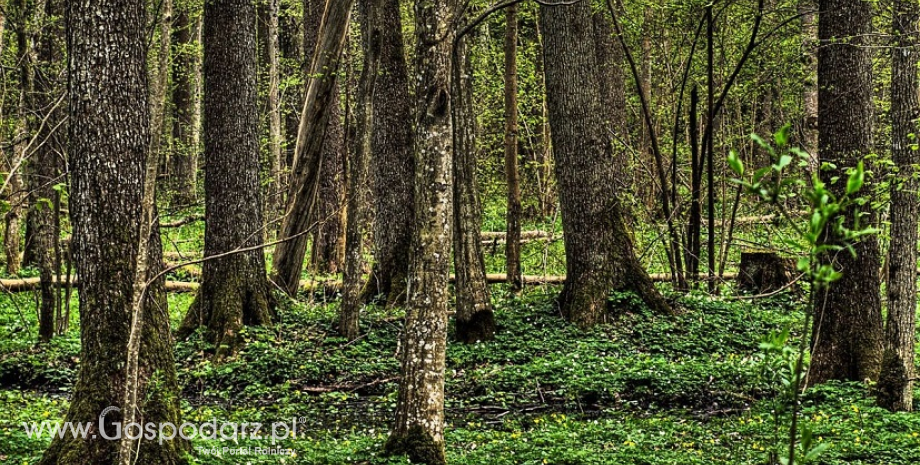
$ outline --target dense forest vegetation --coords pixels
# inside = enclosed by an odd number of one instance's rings
[[[0,464],[549,464],[920,464],[920,421],[915,408],[920,142],[920,2],[914,0],[302,0],[0,0],[0,238]]]

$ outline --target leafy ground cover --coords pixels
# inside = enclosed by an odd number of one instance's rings
[[[494,302],[500,327],[496,341],[470,345],[450,344],[447,356],[447,440],[449,461],[459,464],[762,464],[785,444],[787,421],[775,396],[784,362],[780,353],[765,354],[760,341],[801,320],[800,301],[789,295],[758,303],[696,295],[677,299],[678,316],[649,315],[630,295],[611,295],[611,307],[622,315],[587,333],[564,323],[553,304],[556,288],[531,288],[523,297],[508,297],[496,287]],[[399,312],[371,306],[362,317],[363,336],[351,341],[339,337],[333,328],[337,303],[287,301],[280,310],[281,322],[270,328],[252,328],[244,335],[248,343],[236,357],[218,365],[207,360],[208,346],[196,337],[176,344],[185,421],[196,422],[296,423],[296,433],[272,445],[268,426],[260,438],[241,435],[234,441],[195,439],[191,464],[241,463],[366,464],[407,463],[406,459],[380,457],[396,398],[398,337],[402,323]],[[44,347],[35,347],[34,295],[18,294],[0,298],[0,463],[25,464],[36,462],[50,438],[29,437],[21,423],[62,420],[80,356],[76,315],[69,334]],[[857,384],[833,384],[808,389],[803,400],[804,417],[818,442],[829,445],[816,464],[910,464],[920,462],[920,414],[892,414],[874,407],[870,387]],[[169,296],[174,323],[179,320],[190,302],[189,294]],[[231,455],[227,447],[252,451],[255,447],[291,449],[280,455]]]

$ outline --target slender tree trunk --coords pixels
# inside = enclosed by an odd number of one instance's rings
[[[214,343],[218,357],[233,352],[239,340],[239,331],[245,325],[270,324],[273,303],[268,281],[266,277],[264,255],[261,249],[238,252],[234,250],[260,245],[263,236],[262,203],[260,198],[257,76],[256,72],[255,11],[253,3],[247,0],[217,0],[205,3],[203,40],[204,44],[204,92],[205,216],[205,257],[230,254],[203,262],[201,287],[184,320],[179,334],[186,335],[198,327],[205,327],[207,338]]]
[[[48,25],[42,32],[36,45],[37,59],[33,70],[35,93],[33,98],[32,113],[53,112],[37,135],[39,140],[45,141],[36,148],[33,161],[29,163],[29,210],[27,217],[26,263],[36,265],[40,274],[39,338],[43,342],[49,341],[57,332],[56,315],[60,309],[60,297],[54,282],[55,273],[59,271],[55,261],[55,244],[60,233],[58,223],[55,219],[55,210],[59,207],[60,197],[54,186],[64,181],[61,174],[62,158],[59,152],[59,137],[54,129],[63,118],[55,105],[61,85],[56,81],[55,67],[61,57],[58,45],[62,40],[62,20]],[[59,1],[47,0],[45,4],[45,18],[57,17],[61,14]]]
[[[268,0],[268,16],[266,48],[269,63],[268,76],[268,96],[267,100],[269,127],[269,147],[270,183],[267,191],[269,198],[266,204],[269,208],[267,215],[270,222],[275,220],[283,209],[283,197],[281,188],[283,177],[283,158],[282,149],[284,142],[280,88],[279,33],[279,10],[280,0]]]
[[[803,148],[810,154],[809,167],[809,173],[817,174],[818,162],[818,99],[817,76],[817,51],[818,37],[816,17],[817,0],[800,0],[799,10],[802,15],[803,47],[803,54],[802,58],[805,72],[805,79],[803,85],[803,100],[802,104],[803,116],[802,128],[803,132]]]
[[[544,218],[553,216],[556,210],[556,201],[557,197],[554,189],[552,141],[549,119],[546,92],[544,91],[541,100],[541,148],[536,161],[538,166],[537,175],[538,193],[541,207],[540,212]],[[537,62],[538,72],[545,91],[546,81],[544,61],[540,58]],[[535,28],[541,50],[545,47],[540,22],[536,20]]]
[[[170,161],[171,201],[177,205],[190,205],[195,203],[197,198],[197,160],[200,142],[199,137],[199,123],[196,110],[197,90],[196,76],[199,65],[199,59],[197,55],[197,37],[195,24],[190,17],[189,5],[183,4],[176,8],[176,16],[172,31],[175,54],[172,66],[172,100],[174,111],[172,122],[172,141],[174,149]]]
[[[916,177],[916,166],[920,161],[920,157],[912,147],[916,143],[917,119],[920,115],[920,103],[918,99],[918,54],[915,50],[918,43],[920,8],[913,0],[893,0],[895,47],[892,51],[891,103],[892,133],[892,160],[898,168],[898,179],[892,182],[891,195],[891,243],[889,253],[888,309],[882,368],[878,386],[880,405],[894,411],[911,411],[913,407],[913,388],[915,354],[918,217],[920,210],[917,194],[920,184]]]
[[[416,33],[416,69],[418,73],[416,135],[416,215],[409,277],[407,310],[401,349],[401,377],[396,408],[396,419],[386,446],[387,452],[393,454],[407,454],[412,461],[432,465],[446,464],[444,436],[444,381],[452,219],[451,188],[452,176],[451,73],[451,50],[454,40],[454,15],[458,5],[452,0],[420,0],[415,3]]]
[[[364,223],[367,217],[367,194],[368,166],[370,157],[373,132],[373,92],[378,73],[380,49],[379,16],[385,4],[380,0],[364,1],[364,11],[361,18],[362,28],[362,46],[364,53],[364,65],[359,79],[354,134],[347,179],[347,192],[346,257],[343,281],[343,295],[339,318],[339,331],[347,338],[352,339],[358,336],[360,310],[363,303],[361,288],[363,280],[363,255]]]
[[[333,82],[329,102],[325,109],[328,119],[322,138],[322,161],[319,175],[320,179],[319,191],[315,201],[314,220],[317,225],[312,234],[311,262],[316,272],[323,274],[332,274],[340,272],[344,260],[345,224],[345,149],[344,132],[340,104],[338,79],[333,71],[329,77]],[[303,49],[306,57],[305,72],[309,72],[310,60],[318,44],[318,34],[326,4],[326,0],[304,0],[304,26]],[[332,53],[342,54],[341,50]]]
[[[18,0],[15,8],[17,20],[15,27],[17,47],[16,62],[19,68],[20,97],[18,104],[17,126],[14,138],[13,155],[7,162],[8,179],[6,197],[8,208],[4,218],[5,222],[4,245],[8,274],[19,275],[21,264],[21,244],[22,240],[21,225],[26,210],[27,194],[21,172],[22,165],[26,160],[31,135],[30,112],[34,92],[32,67],[34,58],[31,27],[33,18],[31,7],[26,0]]]
[[[126,358],[135,276],[138,271],[138,251],[146,157],[149,153],[149,128],[146,57],[147,39],[146,2],[121,2],[116,5],[85,1],[70,1],[67,6],[70,105],[69,145],[73,182],[70,206],[73,224],[74,261],[81,280],[81,364],[66,421],[96,424],[106,406],[121,407],[126,385]],[[138,416],[146,423],[180,423],[177,384],[163,281],[158,279],[147,292],[147,305],[140,331],[137,379]],[[39,464],[116,464],[120,442],[106,439],[101,434],[83,438],[66,435],[54,438]],[[136,463],[179,464],[187,447],[185,440],[142,440],[137,449]],[[104,418],[104,431],[111,436],[116,430],[114,423],[122,420],[125,412],[111,411]],[[151,259],[155,259],[160,250],[157,233],[152,235]]]
[[[294,296],[298,290],[306,249],[307,233],[311,231],[311,223],[315,221],[315,200],[320,189],[324,156],[324,138],[331,112],[327,110],[334,100],[335,78],[347,33],[353,0],[331,0],[324,14],[317,35],[316,50],[313,56],[308,85],[300,120],[287,202],[289,206],[282,222],[279,237],[286,240],[276,246],[273,259],[273,281],[289,294]]]
[[[873,32],[872,21],[873,17],[872,4],[863,0],[820,0],[818,68],[819,152],[821,161],[832,163],[837,168],[822,171],[821,176],[835,194],[842,196],[846,182],[831,183],[832,178],[846,179],[846,168],[855,166],[859,160],[873,150],[872,139],[873,101],[872,52],[866,47],[867,37]],[[809,381],[814,384],[831,380],[875,380],[879,372],[883,346],[879,272],[880,256],[878,243],[874,235],[860,240],[854,245],[856,257],[844,251],[823,258],[842,272],[843,277],[831,285],[816,303]],[[857,208],[852,207],[841,213],[851,225]],[[871,214],[860,219],[861,224],[871,223],[875,220]],[[839,240],[828,231],[824,240],[830,243]],[[868,181],[862,191],[872,192]]]
[[[691,158],[691,202],[688,214],[687,239],[687,270],[693,282],[699,280],[699,269],[701,250],[701,223],[702,219],[701,196],[702,189],[701,184],[702,176],[699,167],[703,165],[700,160],[700,146],[698,105],[699,101],[697,87],[694,86],[691,91],[690,98],[689,131]]]
[[[610,290],[634,291],[655,311],[669,312],[668,305],[657,291],[636,257],[630,237],[626,230],[614,183],[616,167],[612,158],[601,114],[594,39],[589,4],[580,2],[572,5],[541,7],[542,29],[545,33],[544,55],[550,123],[552,127],[557,182],[559,186],[565,241],[567,276],[560,303],[564,316],[582,327],[589,327],[604,320]]]
[[[465,37],[458,42],[453,56],[451,105],[453,132],[453,159],[454,257],[456,301],[456,339],[462,342],[469,343],[494,339],[495,321],[491,306],[489,289],[485,279],[485,268],[481,247],[481,205],[476,177],[476,166],[475,122],[473,113],[472,90],[472,68]],[[520,246],[520,225],[518,224],[517,238],[506,237],[507,244],[513,241]]]
[[[406,285],[414,211],[414,144],[411,124],[412,114],[399,4],[399,0],[384,0],[375,28],[379,29],[380,51],[380,62],[373,95],[372,185],[376,213],[374,219],[374,265],[364,293],[366,298],[381,296],[391,305],[405,300]]]
[[[517,92],[517,4],[506,9],[506,20],[504,44],[504,105],[505,127],[504,151],[505,155],[505,174],[507,185],[506,244],[505,250],[508,285],[512,292],[519,293],[523,287],[521,265],[521,245],[520,241],[522,212],[521,190],[518,172],[518,125]]]

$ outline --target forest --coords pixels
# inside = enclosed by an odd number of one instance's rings
[[[917,302],[920,201],[920,0],[0,0],[0,465],[358,464],[579,465],[906,465],[920,463]]]

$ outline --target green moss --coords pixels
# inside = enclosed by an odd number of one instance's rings
[[[386,455],[406,455],[410,459],[412,463],[419,463],[429,465],[447,465],[444,446],[443,442],[437,443],[424,429],[417,425],[411,427],[405,435],[398,435],[394,434],[390,436],[384,448]]]

